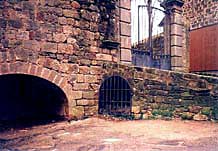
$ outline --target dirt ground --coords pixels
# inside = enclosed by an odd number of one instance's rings
[[[210,122],[201,122],[173,120],[174,121],[151,120],[127,121],[107,120],[99,118],[90,118],[85,120],[68,122],[67,121],[38,126],[34,126],[30,128],[26,128],[1,132],[0,135],[0,150],[3,151],[218,151],[218,124]]]

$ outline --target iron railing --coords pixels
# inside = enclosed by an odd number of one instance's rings
[[[171,68],[171,56],[170,52],[163,50],[166,49],[164,45],[166,31],[164,29],[164,22],[167,12],[159,8],[152,6],[151,5],[151,1],[149,1],[148,5],[138,5],[138,34],[138,41],[132,48],[132,61],[133,65],[139,66],[143,66],[161,69],[170,70]],[[162,14],[164,15],[159,15]],[[159,17],[161,16],[162,18]]]

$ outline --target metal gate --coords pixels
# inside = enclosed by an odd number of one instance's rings
[[[132,10],[133,8],[132,15],[132,34],[133,38],[132,49],[132,63],[137,66],[144,66],[157,68],[162,69],[170,70],[171,68],[171,57],[169,49],[168,51],[168,46],[164,45],[167,43],[166,39],[170,39],[166,36],[168,36],[170,31],[165,25],[166,22],[168,18],[167,17],[168,12],[167,12],[159,7],[161,3],[157,0],[147,0],[143,2],[141,1],[143,0],[132,0]]]
[[[99,103],[99,114],[105,114],[117,116],[127,116],[131,115],[131,111],[132,103],[131,98],[132,100],[132,91],[127,81],[123,78],[119,76],[114,76],[107,78],[102,84],[100,88]]]

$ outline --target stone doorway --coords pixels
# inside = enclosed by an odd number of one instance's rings
[[[10,74],[6,75],[0,75],[0,93],[1,97],[0,102],[0,124],[16,125],[25,125],[41,123],[41,122],[64,119],[66,114],[67,100],[65,93],[56,85],[44,79],[35,76],[22,74]]]

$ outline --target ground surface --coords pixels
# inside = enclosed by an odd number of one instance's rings
[[[0,150],[6,151],[10,150],[23,151],[96,151],[163,151],[218,151],[218,124],[210,122],[173,121],[163,121],[159,120],[149,121],[121,121],[107,120],[96,118],[92,118],[80,121],[74,121],[70,123],[66,122],[61,122],[17,130],[6,131],[0,133]]]

